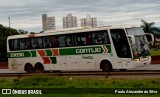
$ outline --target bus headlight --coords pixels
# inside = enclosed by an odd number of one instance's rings
[[[140,61],[140,59],[133,59],[136,61]]]
[[[148,59],[149,61],[151,58],[151,56],[149,56]]]

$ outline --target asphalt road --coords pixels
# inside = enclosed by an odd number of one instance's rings
[[[153,64],[149,66],[136,69],[130,69],[133,70],[160,70],[160,64]],[[0,73],[17,73],[19,72],[14,71],[10,71],[9,69],[0,69]],[[25,72],[21,72],[19,73],[24,73]]]

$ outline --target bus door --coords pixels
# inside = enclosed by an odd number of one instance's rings
[[[115,49],[115,53],[113,54],[114,60],[114,64],[116,65],[115,68],[124,69],[126,68],[127,65],[128,67],[130,63],[131,65],[131,59],[132,61],[131,56],[131,52],[130,47],[128,42],[127,37],[124,30],[122,29],[112,29],[110,30],[112,39],[114,45],[113,45]]]

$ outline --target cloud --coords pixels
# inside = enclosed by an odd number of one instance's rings
[[[156,0],[104,0],[0,0],[0,24],[6,25],[7,27],[8,23],[8,17],[11,17],[11,27],[13,27],[17,29],[23,29],[29,31],[37,31],[37,29],[41,30],[41,16],[43,13],[47,13],[49,17],[50,16],[55,16],[56,18],[56,24],[57,28],[62,28],[62,17],[66,16],[66,14],[71,13],[75,16],[77,16],[78,20],[79,20],[84,17],[88,14],[92,16],[97,17],[99,21],[98,23],[101,25],[110,25],[119,23],[120,24],[126,24],[128,23],[138,25],[140,24],[140,19],[143,19],[156,21],[160,24],[159,20],[160,14],[159,9],[160,11],[160,1]]]

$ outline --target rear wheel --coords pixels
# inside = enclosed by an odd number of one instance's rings
[[[44,72],[44,68],[42,64],[40,63],[38,63],[36,64],[34,69],[35,73],[43,73]]]
[[[33,66],[32,65],[28,63],[28,64],[25,65],[25,71],[28,73],[33,73]]]

